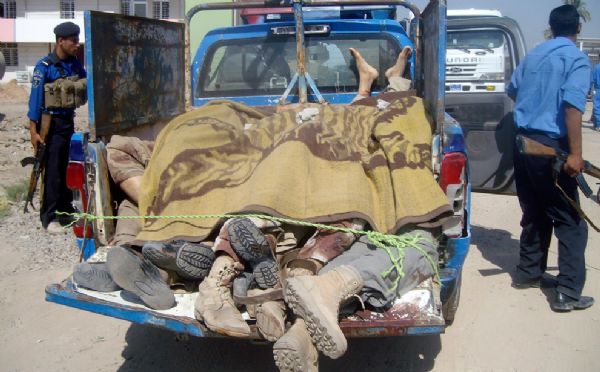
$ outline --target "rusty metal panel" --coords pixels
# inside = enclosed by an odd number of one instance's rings
[[[84,13],[86,38],[85,51],[86,68],[88,72],[89,122],[91,139],[119,133],[146,124],[165,121],[185,111],[184,94],[184,43],[185,25],[180,23],[91,11]]]
[[[423,22],[423,51],[422,55],[424,98],[426,107],[433,118],[438,133],[442,127],[445,117],[445,59],[446,37],[446,0],[431,0],[422,14]]]

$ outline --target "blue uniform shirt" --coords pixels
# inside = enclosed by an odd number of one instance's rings
[[[564,115],[564,106],[567,102],[583,113],[585,109],[586,99],[590,86],[591,65],[587,56],[580,51],[570,39],[563,37],[558,37],[543,43],[530,51],[514,72],[507,90],[508,95],[515,98],[514,119],[517,127],[527,131],[542,132],[552,138],[563,138],[566,134],[566,127]]]
[[[593,112],[592,119],[595,128],[600,127],[600,64],[597,64],[594,69],[592,77],[592,81],[595,91],[593,102]]]
[[[35,122],[39,122],[44,106],[44,84],[52,82],[62,77],[77,76],[81,78],[86,78],[87,74],[81,63],[74,57],[70,57],[65,60],[60,60],[55,53],[51,53],[39,61],[36,65],[33,72],[32,85],[29,102],[28,118]],[[72,115],[75,109],[53,109],[50,113],[61,115]]]

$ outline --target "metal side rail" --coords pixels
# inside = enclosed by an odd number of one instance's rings
[[[68,278],[61,283],[48,285],[45,292],[47,301],[136,323],[148,325],[179,333],[183,333],[198,337],[226,337],[210,331],[200,322],[194,318],[194,304],[198,293],[175,294],[177,306],[167,310],[152,310],[121,291],[103,293],[79,288]],[[388,311],[381,313],[364,310],[342,319],[340,325],[346,337],[369,337],[438,334],[444,332],[445,324],[442,314],[438,287],[429,278],[419,286],[398,299]],[[255,321],[244,311],[244,317],[252,329],[251,339],[262,339],[257,332]]]

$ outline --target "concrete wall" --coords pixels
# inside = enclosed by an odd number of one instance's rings
[[[5,83],[16,78],[16,71],[29,71],[30,78],[36,64],[40,59],[48,54],[52,49],[52,44],[48,43],[26,43],[18,45],[18,50],[19,66],[6,66],[6,73],[0,83]]]
[[[83,11],[88,10],[120,13],[120,0],[74,0],[74,19],[60,19],[60,0],[17,0],[17,19],[0,19],[0,42],[17,43],[18,50],[19,66],[11,66],[6,68],[6,73],[0,83],[4,83],[16,78],[16,71],[27,71],[32,72],[35,63],[49,52],[55,40],[53,30],[56,25],[69,20],[79,25],[82,31],[80,35],[81,44],[85,42]],[[172,20],[182,20],[184,16],[184,0],[170,0],[170,16]],[[152,0],[147,0],[147,16],[152,17]]]

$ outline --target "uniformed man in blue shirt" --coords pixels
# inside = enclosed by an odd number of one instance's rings
[[[44,86],[59,79],[74,76],[85,78],[86,72],[81,63],[77,60],[76,55],[79,49],[79,39],[80,27],[71,22],[64,22],[55,27],[56,45],[53,52],[39,61],[36,65],[33,73],[31,94],[30,95],[28,117],[30,121],[30,130],[31,142],[35,150],[42,141],[39,132],[42,113],[50,113],[52,118],[49,132],[45,140],[46,148],[46,158],[44,178],[44,184],[40,217],[43,227],[52,233],[60,233],[64,231],[55,213],[57,211],[72,212],[72,192],[66,187],[66,170],[68,161],[70,138],[74,131],[74,108],[57,108],[47,109],[44,100]]]
[[[578,201],[577,185],[574,177],[583,170],[582,147],[582,118],[590,85],[591,66],[588,57],[576,47],[575,42],[581,27],[577,10],[571,5],[564,5],[551,10],[549,21],[554,37],[531,50],[515,71],[507,90],[510,97],[515,100],[514,119],[519,133],[549,146],[562,149],[569,154],[565,164],[557,179],[560,186],[571,199]],[[585,282],[585,250],[587,242],[587,224],[555,185],[552,165],[553,159],[524,155],[515,150],[514,156],[515,176],[517,193],[523,214],[521,222],[520,260],[511,286],[520,289],[540,286],[541,279],[547,267],[548,252],[553,229],[558,241],[558,259],[559,273],[556,279],[556,296],[551,302],[551,308],[555,311],[568,311],[587,308],[593,305],[593,298],[581,295]]]
[[[592,77],[592,83],[594,87],[595,92],[593,100],[593,110],[592,117],[593,129],[600,132],[600,63],[595,66]]]

